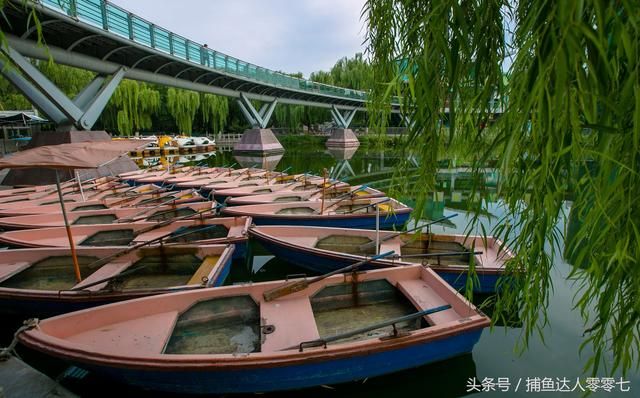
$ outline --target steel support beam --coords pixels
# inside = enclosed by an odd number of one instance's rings
[[[18,89],[28,100],[39,108],[50,120],[59,125],[68,123],[68,120],[65,114],[60,111],[49,99],[30,82],[26,79],[11,65],[7,65],[0,60],[0,66],[2,75]]]
[[[74,104],[81,109],[86,109],[91,102],[94,97],[96,96],[103,84],[106,79],[104,76],[98,75],[73,99]]]
[[[116,72],[107,83],[103,85],[98,93],[94,97],[92,102],[84,109],[84,113],[79,122],[84,129],[91,129],[103,111],[109,100],[124,77],[126,72],[124,67]]]
[[[412,130],[415,126],[415,121],[411,116],[403,114],[401,117],[403,122],[407,128]]]
[[[278,101],[277,98],[272,101],[262,105],[258,112],[244,93],[240,93],[238,103],[242,112],[253,128],[259,128],[266,129]]]
[[[1,73],[36,106],[40,109],[54,122],[59,125],[66,126],[73,124],[80,130],[86,130],[91,129],[102,112],[109,99],[125,75],[126,71],[124,67],[120,67],[107,82],[105,76],[98,76],[83,89],[72,101],[34,65],[13,48],[7,46],[1,50],[7,58],[12,61],[12,65],[5,65],[0,62],[2,69]]]
[[[343,115],[338,108],[334,105],[332,105],[331,112],[333,118],[337,125],[341,128],[348,129],[356,113],[357,109],[347,110]]]

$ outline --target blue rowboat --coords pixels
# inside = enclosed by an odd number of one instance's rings
[[[341,383],[384,375],[470,353],[490,320],[429,269],[416,265],[328,277],[290,295],[267,301],[268,293],[283,287],[282,281],[230,286],[156,296],[94,308],[40,321],[38,326],[19,335],[20,342],[31,348],[118,381],[148,390],[176,393],[216,394],[278,391]]]
[[[377,239],[380,242],[376,248],[376,230],[371,230],[292,226],[257,226],[250,229],[249,233],[267,249],[279,258],[318,273],[325,273],[341,268],[379,252],[394,250],[398,256],[392,259],[388,258],[372,261],[368,268],[403,266],[417,263],[427,265],[434,270],[453,287],[458,290],[464,289],[468,281],[469,267],[473,260],[477,279],[473,281],[473,288],[475,293],[495,293],[505,269],[505,262],[514,256],[498,239],[491,237],[456,235],[432,234],[425,233],[415,234],[381,231]]]
[[[68,248],[31,248],[5,251],[0,262],[0,313],[28,316],[46,317],[123,300],[184,290],[191,290],[222,285],[230,271],[234,249],[233,245],[167,245],[162,246],[128,247],[78,247],[77,254],[83,279],[79,284],[75,278],[71,256]]]
[[[394,199],[384,198],[371,198],[366,199],[333,200],[310,202],[270,203],[272,204],[253,205],[226,207],[222,209],[222,213],[231,216],[250,215],[256,225],[299,225],[346,228],[375,228],[378,213],[380,228],[385,229],[401,228],[408,220],[412,209]],[[379,207],[379,213],[375,208]]]

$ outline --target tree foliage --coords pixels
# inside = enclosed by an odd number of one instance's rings
[[[167,91],[167,108],[169,112],[174,118],[180,133],[191,136],[192,131],[193,121],[200,104],[200,95],[196,92],[172,88]]]
[[[209,126],[212,133],[217,134],[223,130],[226,125],[229,112],[229,103],[227,97],[218,96],[211,94],[202,94],[201,99],[201,111],[204,124]]]
[[[478,169],[490,158],[497,158],[502,176],[500,191],[508,213],[494,232],[516,251],[516,259],[507,266],[524,289],[506,289],[498,298],[498,309],[517,309],[525,326],[525,341],[548,322],[545,309],[552,286],[551,269],[563,240],[576,265],[571,275],[581,284],[575,301],[590,331],[583,342],[595,351],[586,365],[594,374],[603,364],[603,355],[613,352],[613,370],[639,367],[640,327],[640,200],[640,77],[638,62],[640,55],[640,7],[633,1],[602,2],[595,0],[552,2],[541,0],[514,2],[503,0],[458,1],[368,0],[364,12],[368,25],[368,46],[374,68],[373,105],[376,127],[386,124],[389,101],[394,94],[401,98],[403,112],[415,121],[405,151],[420,154],[425,165],[420,172],[422,191],[414,192],[422,202],[434,186],[435,164],[442,147],[463,143]],[[572,218],[576,220],[572,239],[556,226],[563,217],[567,187],[573,187]],[[504,114],[492,124],[490,107],[496,97],[506,99]],[[503,61],[509,56],[512,62],[508,69],[508,85],[503,83]],[[442,109],[449,108],[448,129],[444,127]]]
[[[115,91],[106,108],[102,116],[103,124],[109,129],[118,131],[121,135],[131,135],[141,130],[150,129],[153,124],[153,116],[158,113],[160,106],[160,93],[148,84],[130,80],[123,80]]]

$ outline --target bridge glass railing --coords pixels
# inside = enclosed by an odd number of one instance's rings
[[[65,14],[85,23],[98,27],[136,43],[202,66],[266,84],[314,93],[364,101],[367,93],[360,91],[322,84],[303,79],[293,77],[248,63],[201,45],[153,24],[115,5],[104,0],[39,0],[40,3],[51,9]]]

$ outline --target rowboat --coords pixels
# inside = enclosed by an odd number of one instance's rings
[[[70,225],[103,224],[144,221],[159,222],[178,217],[182,217],[191,215],[195,216],[202,212],[211,212],[216,206],[215,202],[193,202],[177,206],[167,205],[145,208],[120,208],[67,212]],[[0,228],[7,230],[36,228],[57,227],[65,226],[61,211],[55,213],[39,214],[0,218]]]
[[[260,187],[273,184],[288,184],[299,181],[304,176],[300,175],[279,175],[269,174],[271,175],[266,175],[234,180],[229,182],[223,182],[217,181],[201,186],[201,191],[204,193],[209,193],[215,195],[216,191],[241,188],[246,187]],[[315,177],[314,181],[322,182],[322,179]]]
[[[3,197],[36,193],[41,193],[56,192],[56,187],[54,183],[53,185],[46,185],[30,186],[7,189],[0,190],[0,197]],[[83,181],[82,184],[84,189],[90,189],[97,185],[106,183],[115,179],[112,177],[99,177],[91,180]],[[64,191],[79,189],[75,180],[73,180],[60,184]]]
[[[252,186],[224,189],[215,189],[214,196],[218,201],[223,202],[228,197],[238,197],[274,193],[286,190],[295,192],[308,191],[314,191],[322,187],[322,180],[313,178],[306,181],[297,179],[291,182],[274,184],[273,183],[259,186]],[[350,186],[348,184],[339,182],[333,186],[341,188]],[[331,183],[327,183],[327,185],[332,185]]]
[[[138,185],[137,181],[141,179],[156,176],[169,176],[180,173],[189,172],[195,168],[191,166],[182,166],[184,167],[170,168],[165,169],[146,172],[140,169],[140,172],[136,173],[123,174],[119,175],[119,178],[126,183],[130,185]]]
[[[243,258],[246,253],[248,236],[247,232],[251,224],[251,217],[239,217],[235,218],[226,217],[222,218],[188,219],[168,222],[161,225],[151,222],[126,223],[99,225],[77,225],[72,228],[72,235],[75,245],[80,247],[99,246],[120,246],[137,245],[166,235],[172,242],[195,243],[204,245],[215,244],[235,244],[234,258]],[[15,248],[40,247],[70,247],[66,229],[62,227],[49,228],[31,229],[8,231],[0,234],[0,242]]]
[[[375,207],[379,208],[379,222],[380,228],[400,228],[406,223],[410,215],[411,208],[394,199],[386,198],[373,198],[369,199],[345,199],[309,202],[273,203],[269,204],[238,206],[225,207],[221,210],[224,214],[232,216],[252,216],[255,225],[304,225],[349,228],[374,228],[376,224],[377,212]]]
[[[65,203],[66,210],[71,212],[78,211],[106,209],[121,207],[125,208],[132,207],[147,207],[156,206],[160,204],[178,204],[201,201],[207,200],[197,192],[192,190],[186,190],[177,192],[165,191],[155,191],[128,196],[84,201],[76,201],[69,203]],[[0,205],[0,217],[9,217],[34,214],[44,214],[61,211],[59,202],[51,204],[52,200],[35,204],[30,201],[26,202],[14,203],[10,206],[4,207]]]
[[[109,181],[109,182],[102,184],[89,187],[83,192],[85,198],[94,198],[101,193],[106,192],[119,192],[131,189],[130,187],[117,181]],[[56,199],[57,195],[57,191],[48,191],[41,191],[16,195],[12,195],[0,197],[0,204],[30,200],[34,200],[46,198]],[[78,187],[68,187],[62,189],[63,195],[66,197],[72,196],[83,197]]]
[[[381,231],[377,237],[375,230],[294,226],[257,226],[250,229],[250,235],[276,256],[289,262],[320,273],[325,273],[338,269],[376,253],[392,250],[401,257],[390,259],[386,258],[372,261],[369,268],[404,266],[420,263],[434,270],[446,281],[457,290],[465,289],[470,263],[473,260],[478,279],[472,286],[477,293],[494,293],[499,285],[498,281],[504,273],[505,262],[513,258],[513,254],[500,240],[493,237],[474,236],[421,233],[416,234]],[[380,243],[376,247],[376,238]]]
[[[295,202],[318,201],[325,199],[334,199],[349,196],[354,198],[365,197],[383,197],[386,193],[373,188],[362,186],[344,186],[340,187],[334,187],[324,190],[318,187],[314,190],[302,191],[282,190],[278,192],[238,197],[227,198],[226,203],[230,205],[243,205],[262,204],[284,202]],[[218,194],[215,199],[220,200]]]
[[[4,251],[0,263],[0,312],[29,316],[49,316],[117,301],[182,290],[221,285],[229,272],[234,246],[214,245],[182,245],[178,246],[150,246],[134,249],[123,247],[83,247],[76,249],[83,279],[79,284],[76,280],[69,249],[65,248],[35,248]]]
[[[136,179],[136,184],[154,183],[155,184],[172,184],[174,180],[183,180],[187,181],[195,179],[200,179],[212,177],[220,175],[227,175],[229,169],[220,167],[206,168],[195,167],[187,171],[176,173],[163,173],[152,176],[142,177]],[[234,176],[239,174],[237,172]]]
[[[289,296],[270,301],[265,300],[265,293],[282,285],[281,281],[229,286],[170,294],[134,300],[67,314],[38,322],[35,327],[18,335],[20,343],[50,356],[64,359],[72,364],[118,381],[149,390],[177,393],[222,394],[288,390],[360,380],[440,361],[470,352],[490,320],[444,282],[431,270],[417,265],[329,277]]]

